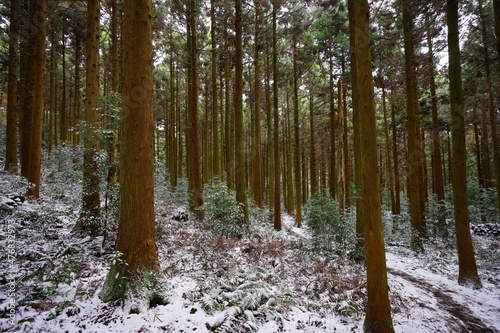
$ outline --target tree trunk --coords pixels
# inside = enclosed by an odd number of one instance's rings
[[[317,192],[317,164],[316,148],[315,137],[314,106],[314,99],[312,77],[311,80],[311,85],[309,93],[309,104],[310,136],[310,180],[311,186],[310,184],[311,195],[315,195]]]
[[[437,102],[437,97],[435,77],[434,66],[434,58],[432,38],[431,39],[430,30],[427,35],[427,41],[429,52],[429,68],[431,109],[432,117],[432,167],[433,193],[436,194],[439,206],[442,211],[444,208],[444,202],[445,198],[443,173],[442,164],[443,166],[441,155],[442,155],[441,142],[439,131],[439,124],[437,112],[438,111]],[[444,214],[442,218],[444,219]]]
[[[294,105],[294,141],[295,145],[294,160],[294,173],[295,177],[294,181],[295,191],[295,204],[296,208],[295,217],[295,224],[297,227],[301,227],[302,221],[302,173],[300,153],[301,151],[300,139],[299,106],[299,92],[298,85],[299,75],[297,65],[297,37],[295,33],[293,36],[293,83],[294,97],[293,101]]]
[[[359,29],[356,24],[359,24],[356,20],[356,12],[354,7],[357,0],[349,0],[348,3],[349,27],[350,33],[350,51],[352,92],[353,126],[354,138],[353,136],[354,158],[355,177],[356,193],[356,247],[357,259],[361,260],[363,255],[364,237],[364,227],[363,212],[360,198],[362,193],[358,193],[361,189],[361,159],[362,153],[361,148],[360,125],[360,111],[358,105],[358,101],[359,95],[357,94],[358,88],[357,61],[357,46],[355,43],[357,34]],[[345,117],[339,113],[339,117]],[[343,113],[347,113],[345,109]]]
[[[19,11],[18,0],[11,0],[10,15],[9,42],[8,76],[7,114],[6,135],[6,145],[5,166],[5,170],[15,174],[18,169],[17,142],[17,128],[18,110],[17,106],[18,88],[17,74],[19,66]]]
[[[198,67],[197,33],[198,5],[196,0],[189,0],[187,17],[188,31],[188,73],[189,77],[188,84],[188,132],[189,138],[188,153],[189,190],[193,196],[190,202],[190,208],[194,211],[203,204],[202,189],[201,151],[201,146],[199,134],[198,99],[199,98]]]
[[[99,0],[88,0],[87,17],[87,25],[88,29],[87,33],[86,52],[86,89],[85,112],[85,119],[86,127],[84,137],[84,158],[83,181],[83,205],[80,220],[76,227],[78,231],[89,233],[94,236],[98,234],[99,230],[100,202],[99,184],[98,165],[96,160],[98,149],[99,135],[97,129],[99,118],[97,103],[99,95],[99,41],[100,31],[99,27],[100,7]]]
[[[390,310],[383,232],[381,207],[380,186],[377,165],[377,134],[375,112],[375,105],[370,46],[369,13],[368,2],[364,0],[354,0],[354,4],[349,8],[354,10],[353,16],[356,32],[354,36],[354,43],[355,49],[351,51],[356,54],[357,89],[352,93],[356,95],[360,114],[361,164],[362,182],[362,197],[361,202],[363,217],[366,254],[367,287],[368,301],[364,326],[364,332],[394,332]]]
[[[281,204],[280,181],[280,156],[279,152],[280,148],[279,143],[279,124],[278,101],[278,87],[277,48],[277,32],[276,17],[278,9],[278,4],[273,1],[273,10],[272,14],[273,22],[273,57],[272,61],[273,69],[273,108],[274,122],[273,126],[274,156],[274,230],[280,231],[282,227],[281,214]]]
[[[126,0],[123,35],[125,56],[124,60],[123,93],[123,114],[121,126],[122,140],[120,168],[120,213],[118,233],[115,250],[123,255],[120,259],[115,261],[112,266],[99,296],[104,301],[111,301],[128,296],[143,297],[139,278],[143,275],[155,274],[159,268],[155,238],[154,194],[153,173],[153,135],[154,127],[153,112],[152,41],[151,0]]]
[[[452,125],[453,173],[452,177],[455,221],[457,245],[459,262],[459,276],[458,281],[460,285],[465,285],[476,289],[481,287],[481,283],[477,271],[472,241],[470,231],[468,206],[467,189],[467,175],[465,133],[464,110],[461,70],[460,50],[459,43],[458,12],[458,0],[447,0],[448,49],[449,59],[450,99]]]
[[[213,144],[212,149],[213,152],[212,157],[212,169],[214,177],[220,177],[219,145],[218,119],[219,119],[218,93],[217,78],[217,61],[218,55],[216,45],[216,26],[215,7],[214,0],[211,0],[210,4],[211,6],[211,58],[211,75],[212,97],[212,140]]]
[[[32,0],[30,4],[29,16],[31,29],[28,41],[29,49],[32,51],[29,53],[31,66],[28,69],[28,75],[26,80],[28,96],[29,96],[24,123],[24,134],[26,143],[28,148],[26,152],[27,159],[26,161],[27,179],[29,183],[34,184],[27,190],[27,196],[35,199],[39,198],[40,186],[41,156],[44,97],[45,48],[46,28],[47,0]]]
[[[500,136],[497,129],[497,124],[499,117],[498,113],[495,109],[490,109],[489,117],[490,121],[493,145],[493,150],[495,170],[496,187],[497,197],[497,202],[499,214],[500,214]],[[497,51],[497,55],[500,54],[500,0],[493,0],[494,11],[495,21],[495,30]],[[500,68],[500,57],[496,56],[499,60],[499,70]]]
[[[255,159],[254,164],[254,199],[257,207],[262,208],[263,206],[263,188],[262,165],[261,140],[260,100],[260,65],[259,61],[260,47],[260,36],[259,36],[261,20],[260,16],[260,2],[255,0],[255,6],[256,10],[255,15],[255,39],[254,62],[255,77],[254,88],[255,111],[254,144],[254,155]]]
[[[402,2],[405,51],[405,63],[408,121],[408,162],[409,194],[412,234],[412,242],[411,246],[414,251],[423,251],[422,238],[424,234],[423,223],[423,216],[421,196],[422,163],[421,139],[420,135],[419,118],[415,69],[414,52],[412,30],[413,20],[411,3],[407,1]]]
[[[335,128],[336,124],[335,117],[334,87],[333,62],[333,56],[331,56],[329,62],[329,78],[330,92],[329,90],[330,118],[330,160],[329,185],[330,193],[331,198],[336,199],[337,197],[337,183],[336,142],[336,137]],[[341,107],[341,81],[339,78],[339,115]]]
[[[242,7],[241,0],[235,0],[235,98],[234,102],[235,108],[235,176],[236,200],[242,205],[245,221],[245,223],[248,219],[248,208],[246,195],[245,176],[245,148],[243,136],[243,66],[242,33]]]

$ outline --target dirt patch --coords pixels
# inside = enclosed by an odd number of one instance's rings
[[[448,322],[448,325],[453,332],[484,333],[498,333],[499,331],[494,328],[488,327],[477,317],[473,315],[471,310],[465,305],[456,302],[449,294],[454,292],[450,290],[441,290],[435,287],[424,280],[413,276],[404,272],[394,269],[388,267],[388,273],[398,276],[410,282],[419,288],[433,295],[436,299],[442,309],[447,311],[450,315]]]

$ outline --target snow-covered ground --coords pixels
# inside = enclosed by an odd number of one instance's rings
[[[285,215],[283,232],[274,232],[271,225],[259,224],[250,236],[240,239],[207,237],[207,230],[201,222],[172,218],[183,208],[165,207],[157,216],[157,239],[160,262],[166,285],[168,304],[159,305],[140,313],[130,313],[121,302],[104,303],[97,297],[108,270],[112,244],[110,240],[102,247],[103,238],[78,238],[70,233],[77,213],[68,211],[66,205],[26,202],[2,214],[0,226],[1,270],[0,301],[0,330],[8,332],[28,331],[35,332],[324,332],[362,332],[363,311],[366,300],[363,267],[341,256],[324,256],[310,250],[308,232],[302,228],[295,228],[291,217]],[[457,267],[455,254],[429,249],[426,254],[414,255],[406,248],[396,245],[388,247],[387,257],[389,286],[395,332],[500,332],[500,289],[494,273],[499,271],[499,242],[497,238],[475,236],[476,245],[486,247],[493,263],[486,270],[480,266],[480,273],[485,276],[482,289],[474,291],[456,284]],[[14,237],[16,248],[14,256],[9,257],[9,245]],[[15,293],[8,294],[14,276]],[[14,307],[10,306],[12,300],[16,302]]]

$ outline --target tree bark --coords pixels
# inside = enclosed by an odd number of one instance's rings
[[[96,159],[98,150],[99,135],[97,128],[99,119],[99,115],[97,106],[97,102],[99,95],[99,47],[100,25],[99,21],[100,13],[100,0],[88,0],[87,15],[87,24],[86,61],[86,89],[85,112],[84,153],[83,180],[83,202],[80,220],[76,226],[76,230],[96,236],[99,232],[100,202],[98,166]]]
[[[352,52],[356,53],[356,64],[357,88],[353,93],[357,98],[360,115],[361,165],[362,206],[366,254],[367,287],[368,301],[364,326],[364,332],[394,332],[390,311],[384,243],[381,206],[380,187],[377,165],[377,136],[371,54],[370,49],[369,9],[367,0],[355,0],[350,9],[354,10],[353,16],[356,32],[354,36],[354,48]]]
[[[189,0],[188,5],[187,21],[188,27],[188,73],[189,77],[188,84],[188,127],[189,143],[188,148],[189,152],[189,156],[188,160],[189,164],[188,172],[189,178],[189,190],[193,196],[190,202],[190,208],[194,211],[203,204],[202,183],[201,156],[201,147],[199,129],[198,102],[199,95],[198,68],[197,31],[198,9],[198,5],[196,0]]]
[[[481,283],[478,275],[473,246],[470,231],[467,191],[467,175],[465,133],[464,108],[463,97],[459,40],[458,15],[458,0],[447,0],[448,49],[449,59],[450,99],[452,127],[453,171],[452,177],[455,221],[456,234],[459,264],[459,272],[458,283],[476,289],[481,287]]]
[[[241,0],[235,0],[235,99],[234,103],[235,107],[235,176],[236,200],[242,205],[245,221],[245,223],[248,219],[248,208],[246,195],[245,176],[245,147],[243,137],[243,66],[242,33],[242,5]]]
[[[153,171],[153,134],[154,128],[153,111],[152,38],[152,0],[125,0],[124,32],[123,30],[124,48],[123,105],[123,115],[121,125],[122,141],[120,167],[120,213],[118,233],[115,250],[123,255],[120,261],[115,261],[111,268],[100,295],[104,301],[111,301],[125,297],[128,292],[136,292],[134,285],[142,274],[156,273],[159,268],[155,238],[154,194]]]
[[[411,246],[414,251],[423,251],[422,238],[424,235],[423,221],[421,181],[422,177],[422,156],[420,131],[419,122],[419,112],[418,108],[414,53],[412,32],[413,30],[412,7],[410,1],[404,0],[402,4],[405,52],[405,64],[408,120],[408,163],[409,195],[412,232],[412,241]]]
[[[47,3],[46,0],[31,0],[29,13],[31,29],[28,39],[30,61],[31,65],[28,69],[28,75],[26,81],[28,98],[27,110],[25,110],[24,131],[25,140],[28,148],[26,152],[27,159],[26,162],[27,180],[31,185],[27,192],[27,196],[35,199],[39,198],[40,188],[41,154],[44,98],[45,48]]]
[[[15,174],[18,169],[17,140],[18,133],[17,129],[18,109],[17,105],[18,89],[17,73],[19,68],[19,9],[18,0],[10,0],[10,15],[9,42],[8,84],[7,107],[6,142],[5,170]]]
[[[279,124],[278,101],[278,81],[277,54],[277,30],[276,17],[278,9],[278,4],[273,1],[273,10],[272,14],[273,24],[273,58],[272,60],[273,70],[273,132],[274,150],[273,148],[274,156],[274,229],[278,231],[282,230],[281,211],[280,175],[280,156],[279,152],[280,148],[279,143]]]

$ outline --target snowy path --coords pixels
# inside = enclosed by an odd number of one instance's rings
[[[392,254],[388,253],[388,277],[390,284],[401,283],[407,285],[404,289],[405,297],[417,300],[412,308],[408,317],[420,322],[416,328],[407,318],[401,320],[407,322],[401,326],[409,325],[415,328],[435,332],[459,332],[482,333],[496,333],[500,332],[497,328],[500,322],[500,297],[491,298],[491,292],[495,287],[490,284],[485,284],[484,290],[474,290],[463,287],[445,277],[434,274],[424,269],[414,268],[408,273],[400,269],[409,267],[400,261]]]

